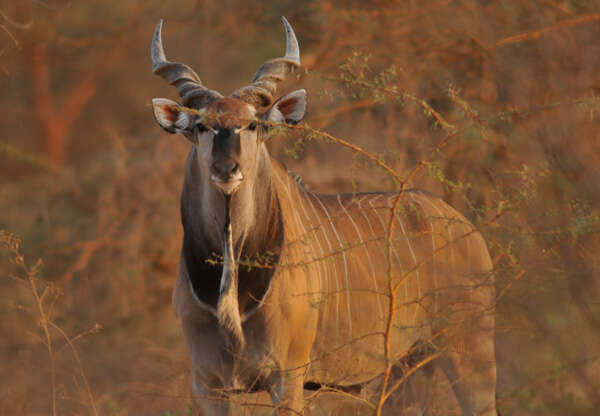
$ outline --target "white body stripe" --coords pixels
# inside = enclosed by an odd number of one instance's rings
[[[364,250],[371,269],[371,275],[373,282],[374,287],[374,291],[377,293],[376,297],[380,315],[380,319],[384,317],[383,313],[383,309],[376,279],[376,275],[374,267],[369,251],[363,238],[359,228],[352,217],[350,213],[342,203],[340,195],[338,195],[338,202],[344,212],[347,216],[351,222],[356,232],[358,238]]]
[[[419,269],[420,267],[416,256],[409,238],[404,227],[403,222],[399,216],[398,217],[397,210],[394,214],[394,218],[398,223],[401,229],[406,241],[409,250],[414,263],[414,267],[415,277],[417,289],[417,300],[421,299],[420,276]],[[402,280],[405,280],[405,303],[409,303],[408,284],[411,280],[408,275],[402,276]],[[388,203],[392,210],[393,204],[389,201],[398,197],[396,196],[388,198]],[[418,309],[415,307],[415,315],[413,318],[413,322],[416,321]]]
[[[321,200],[317,198],[328,218],[329,222],[336,237],[340,246],[341,253],[343,257],[346,285],[346,295],[348,315],[349,319],[348,320],[349,325],[350,337],[352,337],[352,313],[350,303],[350,288],[348,272],[347,264],[347,260],[345,250],[341,239],[333,222],[328,210]]]
[[[337,268],[336,263],[334,258],[332,262],[333,268],[333,279],[336,283],[336,292],[340,293],[340,287],[338,277]],[[321,222],[318,227],[321,228],[326,242],[329,249],[330,253],[333,253],[333,247],[327,235],[327,231]],[[307,194],[311,197],[315,198],[323,208],[323,205],[320,200],[318,196],[311,192],[307,190]],[[339,315],[339,297],[340,296],[336,295],[336,320]],[[336,345],[338,345],[339,337],[339,329],[337,324],[336,326]],[[322,218],[318,215],[313,203],[311,202],[311,206],[317,218]],[[331,292],[328,283],[327,293],[327,297],[331,296]],[[330,307],[327,303],[326,308]]]
[[[433,221],[429,221],[431,231],[432,251],[431,257],[432,255],[432,277],[434,289],[435,291],[439,288],[437,280],[436,261],[435,257],[436,255],[435,232],[434,224]],[[424,212],[425,212],[424,208],[420,201],[411,193],[409,194],[411,198],[415,203],[419,205]]]

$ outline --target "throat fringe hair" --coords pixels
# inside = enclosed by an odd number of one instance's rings
[[[232,340],[232,344],[242,347],[246,344],[242,328],[242,322],[239,307],[238,299],[237,264],[233,248],[232,231],[229,208],[230,196],[226,195],[226,218],[224,232],[223,265],[219,293],[219,299],[217,307],[217,312],[220,325],[228,334]]]

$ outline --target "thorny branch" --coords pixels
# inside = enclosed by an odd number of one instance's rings
[[[495,45],[498,48],[517,43],[525,41],[536,40],[542,37],[550,34],[558,30],[587,23],[596,22],[600,20],[600,13],[593,13],[575,18],[561,21],[552,26],[544,28],[539,30],[508,37],[497,41]]]

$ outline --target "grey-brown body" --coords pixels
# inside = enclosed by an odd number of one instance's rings
[[[395,194],[382,193],[330,195],[316,195],[306,190],[275,161],[271,161],[271,184],[281,212],[283,235],[280,258],[260,307],[242,324],[246,343],[242,349],[233,349],[227,334],[218,323],[215,305],[199,305],[200,300],[193,293],[186,264],[182,262],[174,296],[175,309],[182,322],[187,345],[192,358],[195,379],[202,381],[193,388],[199,397],[213,397],[220,402],[219,390],[240,391],[281,389],[274,393],[288,396],[290,388],[301,391],[305,381],[341,386],[366,383],[383,372],[385,365],[384,348],[384,332],[389,313],[389,290],[387,269],[386,232]],[[493,309],[494,294],[490,259],[483,239],[463,217],[441,200],[418,190],[404,191],[397,213],[392,242],[392,278],[398,287],[391,343],[395,361],[407,355],[416,342],[431,343],[444,352],[443,358],[463,379],[457,385],[469,392],[464,409],[495,409],[495,375],[493,333],[494,322]],[[248,303],[248,293],[239,293],[240,306]],[[260,214],[266,218],[273,214],[260,209]],[[479,399],[471,386],[483,391]],[[260,256],[245,260],[260,263]],[[253,311],[241,309],[242,315]],[[473,399],[482,403],[468,404]]]
[[[391,209],[398,194],[386,193],[319,195],[310,192],[269,155],[256,121],[298,123],[304,114],[306,92],[300,89],[272,102],[276,83],[299,64],[298,44],[289,23],[284,19],[287,37],[286,56],[266,62],[257,72],[252,83],[227,98],[202,86],[198,77],[188,66],[167,61],[160,40],[161,25],[157,26],[152,49],[154,71],[176,86],[189,110],[167,99],[153,100],[156,120],[167,132],[184,134],[193,144],[187,161],[181,207],[184,236],[180,265],[173,301],[192,363],[192,392],[204,415],[228,415],[230,393],[269,390],[277,413],[302,413],[304,383],[345,386],[365,384],[383,374],[387,363],[406,363],[415,352],[414,345],[425,345],[449,378],[464,415],[495,414],[494,297],[491,261],[483,238],[463,216],[439,199],[417,190],[402,191],[396,212]],[[394,215],[392,239],[387,240],[390,215]],[[389,321],[392,325],[388,338],[384,335]],[[386,357],[386,339],[390,347]]]

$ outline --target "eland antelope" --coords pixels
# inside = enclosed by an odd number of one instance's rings
[[[256,72],[252,82],[227,97],[204,86],[196,73],[185,64],[167,61],[162,43],[162,19],[157,25],[151,47],[153,72],[175,86],[182,100],[181,104],[161,97],[152,100],[155,119],[166,132],[183,134],[191,143],[181,198],[181,216],[184,234],[178,275],[172,298],[191,360],[191,389],[195,400],[205,415],[226,415],[232,411],[227,397],[238,392],[269,391],[277,414],[299,414],[304,411],[303,386],[359,386],[381,377],[388,363],[406,363],[419,344],[435,354],[431,364],[444,370],[464,415],[496,414],[495,393],[496,371],[494,353],[494,291],[491,260],[483,238],[463,216],[441,200],[417,189],[393,193],[314,194],[278,161],[270,157],[265,144],[266,130],[277,123],[296,124],[305,116],[306,92],[301,89],[276,99],[276,85],[300,65],[299,45],[291,25],[282,17],[286,35],[286,56],[266,61]],[[390,222],[396,230],[391,241],[385,237]],[[398,210],[390,209],[399,194]]]

